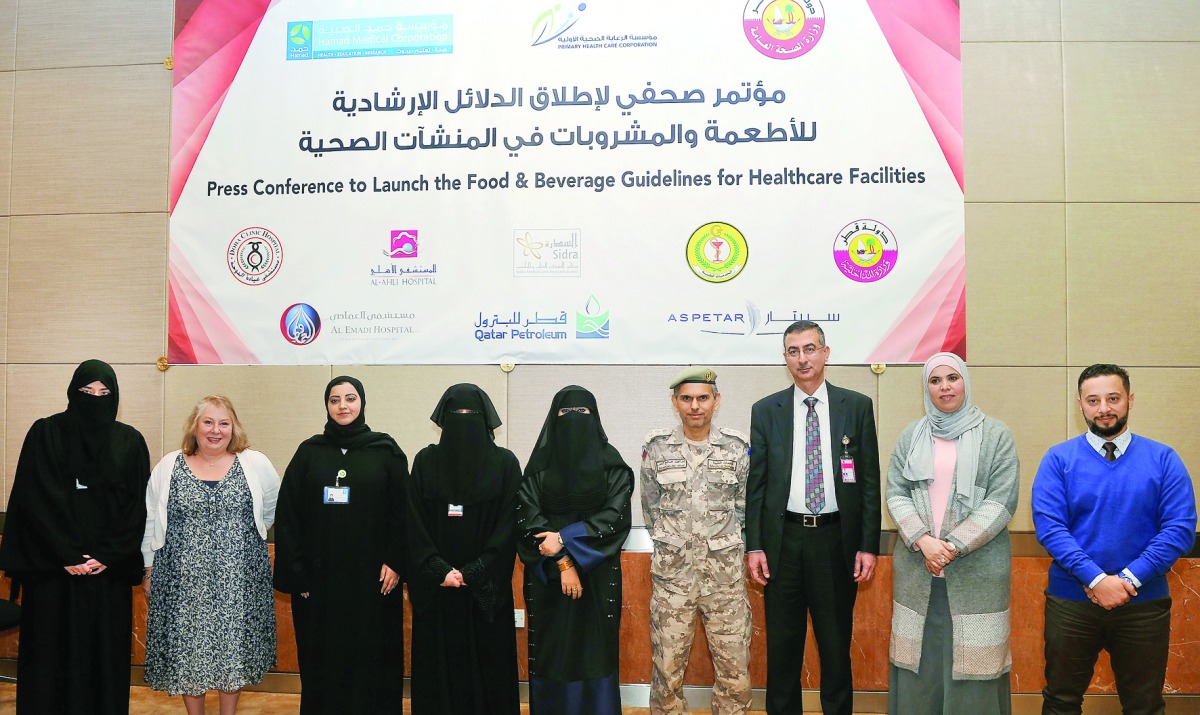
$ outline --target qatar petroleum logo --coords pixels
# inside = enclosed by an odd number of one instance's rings
[[[270,230],[259,227],[251,227],[243,230],[233,237],[227,249],[227,264],[232,275],[243,284],[253,286],[261,285],[271,280],[278,272],[282,264],[282,247],[279,238]]]
[[[870,219],[863,219],[852,222],[841,229],[835,239],[833,253],[835,262],[838,268],[847,278],[862,283],[868,283],[880,280],[886,276],[894,269],[897,260],[898,246],[895,236],[889,228],[880,222]]]
[[[826,19],[820,0],[748,0],[743,15],[743,29],[748,40],[757,51],[769,58],[785,60],[802,56],[814,48],[824,33]]]
[[[290,305],[283,313],[280,320],[280,329],[283,336],[289,343],[300,346],[312,343],[320,333],[321,325],[321,320],[319,315],[313,307],[304,303]]]
[[[740,231],[727,223],[711,222],[696,229],[688,240],[686,251],[686,258],[694,273],[703,280],[713,283],[721,283],[731,280],[741,273],[748,259],[748,244]]]

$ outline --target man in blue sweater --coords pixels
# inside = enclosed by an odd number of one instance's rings
[[[1054,559],[1050,567],[1045,609],[1045,685],[1042,715],[1078,714],[1100,650],[1108,650],[1124,715],[1164,713],[1163,691],[1169,643],[1171,601],[1166,576],[1174,563],[1192,548],[1197,518],[1191,479],[1174,449],[1128,431],[1126,422],[1134,400],[1127,372],[1114,364],[1096,364],[1085,369],[1078,379],[1078,403],[1090,431],[1051,448],[1042,460],[1033,484],[1032,507],[1037,538]]]

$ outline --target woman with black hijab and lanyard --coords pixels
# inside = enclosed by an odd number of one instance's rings
[[[325,392],[327,419],[324,432],[301,443],[286,470],[279,493],[276,517],[275,588],[292,596],[292,610],[302,688],[301,714],[398,713],[402,712],[403,635],[403,599],[399,591],[404,554],[403,493],[407,472],[407,458],[390,435],[371,431],[365,420],[365,392],[359,380],[342,375],[329,382]]]
[[[472,713],[515,715],[520,711],[512,581],[515,558],[514,520],[515,494],[521,480],[520,464],[512,452],[495,444],[494,430],[502,423],[488,395],[474,384],[458,384],[447,389],[430,417],[442,430],[439,443],[422,449],[415,457],[407,491],[409,568],[408,588],[413,607],[411,705],[413,715]]]
[[[17,712],[32,715],[51,713],[90,714],[128,713],[133,586],[141,581],[140,542],[145,523],[145,490],[149,475],[149,454],[145,440],[135,428],[116,421],[120,394],[114,370],[104,362],[90,359],[77,366],[67,391],[67,411],[35,421],[26,436],[15,474],[0,552],[0,567],[23,588],[18,666]]]
[[[528,619],[530,715],[569,713],[580,715],[619,715],[621,709],[618,677],[620,616],[622,605],[621,549],[630,529],[630,500],[633,487],[633,472],[607,440],[593,394],[573,384],[560,390],[554,398],[519,488],[517,512],[518,552],[525,565],[524,590]]]

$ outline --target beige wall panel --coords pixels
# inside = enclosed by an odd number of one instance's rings
[[[13,70],[15,66],[16,48],[17,0],[0,0],[0,72]]]
[[[164,352],[166,329],[166,214],[125,214],[115,215],[16,216],[10,221],[9,262],[8,361],[17,363],[78,362],[95,356],[113,362],[152,364]]]
[[[1032,483],[1042,457],[1050,447],[1072,436],[1066,428],[1067,406],[1072,394],[1062,389],[1069,369],[1060,367],[1036,368],[981,367],[971,369],[972,401],[987,414],[1005,423],[1013,434],[1021,465],[1021,480],[1018,507],[1010,526],[1012,532],[1033,532],[1030,503]]]
[[[36,419],[60,412],[66,408],[66,390],[77,365],[73,363],[46,365],[8,365],[6,369],[5,404],[6,408],[4,452],[5,476],[4,497],[6,509],[11,482],[26,433]],[[162,450],[163,394],[163,376],[153,365],[129,365],[113,364],[120,386],[120,404],[118,420],[137,428],[146,439],[152,462]]]
[[[1189,308],[1200,300],[1200,267],[1178,250],[1200,223],[1200,204],[1070,204],[1067,208],[1067,244],[1068,364],[1087,365],[1098,361],[1150,366],[1195,366],[1200,352],[1193,321],[1188,318]],[[1124,338],[1116,341],[1113,334],[1124,334]]]
[[[474,383],[487,392],[505,423],[496,433],[497,443],[505,446],[509,440],[509,421],[505,416],[508,411],[506,392],[507,375],[497,366],[334,366],[331,373],[312,396],[310,412],[314,413],[318,429],[324,425],[324,418],[319,411],[325,385],[332,376],[347,375],[360,379],[366,392],[367,421],[373,430],[390,433],[405,452],[410,463],[420,449],[439,440],[440,431],[428,418],[447,387],[459,383]]]
[[[1064,198],[1063,78],[1060,46],[1056,43],[1005,43],[966,43],[962,47],[963,68],[964,160],[966,200],[971,201],[1060,201]]]
[[[58,0],[20,0],[16,5],[16,28],[21,38],[16,54],[16,66],[19,70],[104,65],[125,65],[147,63],[160,63],[171,53],[173,29],[173,2],[169,0],[141,0],[135,3],[124,0],[92,0],[80,3],[64,3]]]
[[[1013,41],[1059,41],[1061,34],[1059,0],[1010,0],[1003,2],[992,0],[962,0],[961,5],[961,25],[960,29],[962,42]]]
[[[7,351],[8,321],[8,287],[9,279],[8,272],[11,219],[7,217],[0,217],[0,362],[5,362]]]
[[[1064,41],[1101,41],[1116,42],[1149,41],[1159,42],[1174,41],[1195,41],[1200,39],[1200,4],[1192,0],[1143,0],[1123,7],[1130,13],[1128,22],[1119,21],[1119,5],[1106,6],[1097,4],[1094,0],[1061,0],[1062,34]]]
[[[1074,202],[1200,201],[1200,152],[1195,150],[1200,124],[1200,42],[1179,43],[1167,42],[1064,43],[1063,50],[1066,139],[1067,199]]]
[[[13,110],[15,87],[15,74],[11,72],[0,72],[0,216],[6,216],[10,214],[11,169],[12,163]],[[4,24],[0,19],[0,28]]]
[[[1066,363],[1067,330],[1065,209],[1062,204],[966,204],[968,358],[971,365],[1062,365]]]
[[[196,401],[207,394],[223,394],[231,400],[254,448],[268,456],[281,476],[300,442],[323,429],[324,419],[321,409],[323,390],[331,376],[329,366],[205,366],[181,365],[171,367],[165,374],[164,445],[160,453],[153,455],[154,462],[165,453],[179,448],[183,432],[183,425]]]
[[[12,210],[13,214],[156,212],[167,210],[167,168],[171,74],[160,66],[123,66],[16,72],[12,172]]]
[[[1195,427],[1200,421],[1200,406],[1194,399],[1181,399],[1181,396],[1191,396],[1200,392],[1200,368],[1146,368],[1128,368],[1134,401],[1129,414],[1129,428],[1132,432],[1169,445],[1177,451],[1188,470],[1200,498],[1200,440],[1196,439]],[[1074,401],[1078,376],[1085,365],[1069,368],[1069,386],[1071,399],[1069,436],[1079,435],[1088,429],[1077,405]]]
[[[886,482],[890,461],[900,434],[908,424],[924,415],[922,392],[922,368],[918,366],[897,366],[890,366],[879,377],[879,397],[877,406],[879,446],[881,474],[881,497],[883,501],[883,530],[895,529],[895,525],[886,506]]]

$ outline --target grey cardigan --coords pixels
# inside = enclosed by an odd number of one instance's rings
[[[985,417],[972,502],[961,501],[953,489],[939,536],[955,545],[959,554],[944,570],[953,628],[953,679],[987,681],[1011,670],[1010,631],[1011,545],[1007,528],[1017,505],[1019,485],[1019,460],[1009,428],[996,419]],[[886,502],[905,548],[896,548],[893,564],[893,614],[889,652],[892,664],[917,673],[920,660],[924,626],[930,598],[932,575],[925,569],[923,556],[915,547],[916,540],[932,530],[932,509],[927,481],[913,482],[902,477],[917,421],[903,430],[889,463]]]

